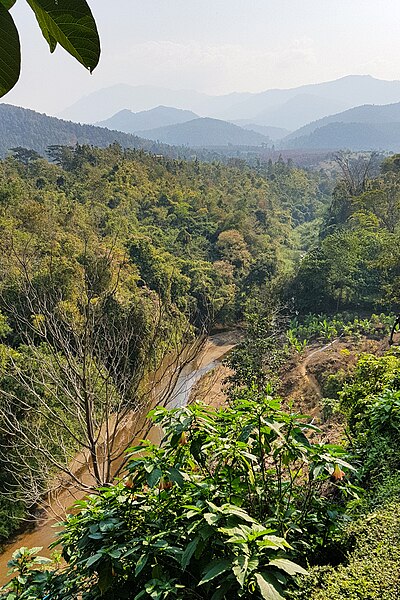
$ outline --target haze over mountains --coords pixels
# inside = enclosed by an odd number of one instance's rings
[[[232,149],[237,147],[240,152],[249,148],[261,155],[265,148],[326,151],[339,149],[400,151],[400,81],[385,81],[366,76],[349,76],[335,81],[285,90],[271,90],[258,94],[232,94],[216,97],[189,91],[182,92],[142,86],[137,89],[123,85],[105,89],[84,98],[65,113],[81,122],[86,120],[95,121],[98,115],[108,113],[106,118],[94,125],[73,123],[10,106],[0,104],[0,153],[13,147],[24,146],[44,153],[47,145],[85,143],[103,146],[116,141],[127,148],[143,148],[172,155],[178,151],[164,145],[181,147],[181,155],[187,154],[187,148],[192,148],[198,156],[200,148],[215,150],[232,156]],[[160,98],[177,104],[153,106]],[[134,112],[140,106],[146,109]]]
[[[220,96],[213,96],[189,90],[171,90],[159,87],[118,85],[103,89],[86,96],[60,114],[62,118],[85,123],[94,123],[108,119],[120,111],[126,109],[136,112],[148,110],[160,105],[193,111],[196,115],[230,121],[242,120],[259,125],[282,127],[292,131],[322,117],[364,104],[388,104],[400,101],[400,81],[386,81],[367,76],[352,75],[333,81],[307,85],[289,89],[274,89],[259,93],[236,93]]]
[[[96,123],[96,125],[110,129],[132,134],[136,133],[137,131],[157,128],[186,122],[198,118],[198,115],[191,111],[187,110],[177,109],[173,107],[159,106],[152,109],[135,113],[131,110],[125,109],[119,112],[106,120]]]

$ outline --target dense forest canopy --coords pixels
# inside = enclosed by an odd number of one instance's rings
[[[236,597],[280,600],[286,597],[319,600],[326,584],[333,599],[340,599],[330,553],[339,558],[354,548],[346,537],[349,518],[359,518],[354,530],[364,532],[379,498],[385,498],[380,514],[387,524],[383,533],[398,551],[386,502],[396,502],[397,478],[399,353],[361,354],[358,348],[387,333],[393,317],[383,314],[361,319],[354,314],[398,310],[400,191],[399,157],[340,153],[328,171],[305,171],[282,159],[250,165],[237,159],[224,163],[162,157],[114,145],[104,148],[53,145],[47,148],[48,161],[29,149],[17,147],[0,164],[1,271],[0,276],[0,457],[2,537],[5,541],[57,486],[68,485],[92,496],[67,520],[61,539],[66,569],[37,558],[37,549],[17,551],[10,566],[18,576],[4,593],[7,600],[47,597],[57,600],[111,598],[214,598]],[[167,411],[168,393],[151,416],[166,434],[161,447],[147,442],[125,454],[134,437],[121,446],[117,424],[136,414],[135,435],[145,432],[139,417],[153,407],[156,372],[180,373],[175,358],[187,358],[187,349],[215,328],[243,327],[243,337],[228,359],[227,404],[219,410],[197,404]],[[316,372],[314,386],[321,390],[322,426],[331,419],[347,441],[344,446],[334,442],[281,395],[300,376],[285,378],[285,371],[303,357],[308,344],[328,342],[328,346],[313,348],[307,359],[331,346],[333,337],[351,340],[338,353],[345,365],[330,373],[335,360],[329,357],[326,371]],[[351,587],[360,576],[356,549],[341,573]],[[377,584],[392,588],[386,553],[377,569]],[[90,478],[80,478],[70,465],[84,455]],[[374,561],[374,536],[359,541],[359,547]],[[380,469],[382,455],[388,466]]]
[[[82,445],[88,447],[96,464],[93,431],[103,421],[100,413],[88,429],[75,421],[73,409],[67,420],[58,414],[54,405],[62,392],[64,410],[83,395],[106,396],[122,419],[125,407],[146,402],[141,380],[159,364],[166,352],[217,325],[231,326],[240,321],[255,298],[275,295],[280,282],[291,270],[295,256],[314,239],[308,228],[319,219],[329,200],[328,192],[331,185],[329,177],[299,170],[281,160],[261,165],[255,170],[240,162],[232,164],[189,162],[153,156],[138,150],[123,150],[115,144],[104,150],[87,146],[52,146],[47,149],[50,163],[34,152],[20,147],[0,163],[1,233],[1,309],[4,315],[3,338],[3,433],[7,438],[16,427],[27,438],[24,451],[19,443],[9,445],[3,441],[4,466],[13,452],[15,467],[3,475],[11,486],[28,479],[32,494],[22,494],[21,501],[35,503],[44,491],[55,467],[67,464]],[[61,443],[54,445],[49,437],[34,435],[29,418],[57,419]],[[30,414],[22,430],[20,421],[11,417],[22,393],[33,400],[20,404],[20,414]],[[93,475],[98,484],[108,481],[110,469],[93,468]],[[38,456],[46,447],[57,457],[50,466]],[[81,364],[91,364],[83,388],[75,383],[81,376]],[[4,523],[4,538],[18,522],[10,518]],[[26,463],[26,454],[35,446],[36,460]],[[44,402],[40,388],[47,389],[44,414],[38,413]],[[114,355],[129,356],[128,364]],[[6,498],[4,512],[10,510]]]

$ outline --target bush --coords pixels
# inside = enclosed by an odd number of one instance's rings
[[[352,470],[341,448],[310,443],[306,436],[307,431],[316,429],[299,416],[282,411],[278,401],[252,390],[242,390],[242,397],[226,409],[216,412],[197,405],[171,411],[157,410],[152,416],[166,434],[161,448],[146,443],[132,450],[128,477],[116,486],[102,489],[98,495],[78,504],[80,512],[69,517],[60,540],[68,567],[55,576],[43,590],[53,600],[72,600],[81,596],[85,600],[124,598],[135,600],[151,598],[161,600],[170,598],[216,600],[229,598],[280,599],[292,578],[306,573],[299,564],[307,552],[314,553],[333,538],[337,530],[346,497],[354,491],[347,478]]]
[[[400,502],[388,504],[385,509],[368,514],[349,526],[346,534],[348,547],[353,549],[348,553],[347,563],[338,567],[316,567],[311,570],[310,576],[301,581],[299,590],[291,592],[289,598],[301,600],[374,600],[378,598],[382,600],[398,600],[400,596]]]

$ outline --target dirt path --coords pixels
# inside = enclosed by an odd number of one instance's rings
[[[176,384],[171,403],[174,406],[182,406],[187,402],[194,386],[208,371],[212,370],[220,359],[237,344],[237,332],[222,332],[210,337],[197,358],[185,367]],[[47,515],[40,520],[32,531],[23,533],[6,546],[4,553],[0,555],[0,586],[7,582],[7,563],[12,557],[13,552],[23,546],[30,547],[43,547],[42,555],[50,556],[51,552],[47,547],[54,542],[58,531],[57,522],[61,519],[48,515],[53,513],[58,514],[68,510],[74,500],[66,489],[62,495],[56,499],[57,505],[49,508]],[[124,424],[124,428],[121,432],[121,445],[125,439],[130,438],[130,428],[133,422],[128,418]],[[159,441],[158,431],[152,431],[148,437],[155,442]]]
[[[298,368],[299,373],[303,380],[303,384],[308,387],[317,400],[319,400],[322,398],[322,394],[320,385],[317,379],[313,374],[309,372],[308,368],[313,359],[316,355],[324,352],[338,343],[340,338],[338,338],[324,346],[313,351],[305,357],[305,358],[300,364]]]

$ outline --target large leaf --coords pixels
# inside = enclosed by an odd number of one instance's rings
[[[92,72],[97,65],[100,57],[100,41],[95,21],[86,0],[27,0],[34,12],[43,34],[53,52],[58,43],[84,66]]]
[[[2,0],[0,3],[0,97],[3,96],[12,89],[17,82],[19,78],[21,66],[21,56],[19,36],[13,20]]]
[[[223,560],[214,561],[205,569],[205,573],[202,579],[198,585],[201,585],[210,581],[217,577],[224,572],[230,570],[232,566],[231,560],[225,559],[221,559]]]
[[[280,593],[277,588],[278,584],[279,585],[276,579],[267,573],[263,572],[264,573],[256,573],[255,577],[262,596],[266,600],[284,600],[283,596]]]
[[[299,565],[287,559],[279,558],[280,559],[271,560],[269,564],[273,565],[287,573],[292,576],[299,574],[308,575],[307,571]]]
[[[6,9],[8,10],[15,4],[16,0],[0,0],[0,4],[3,4]]]

